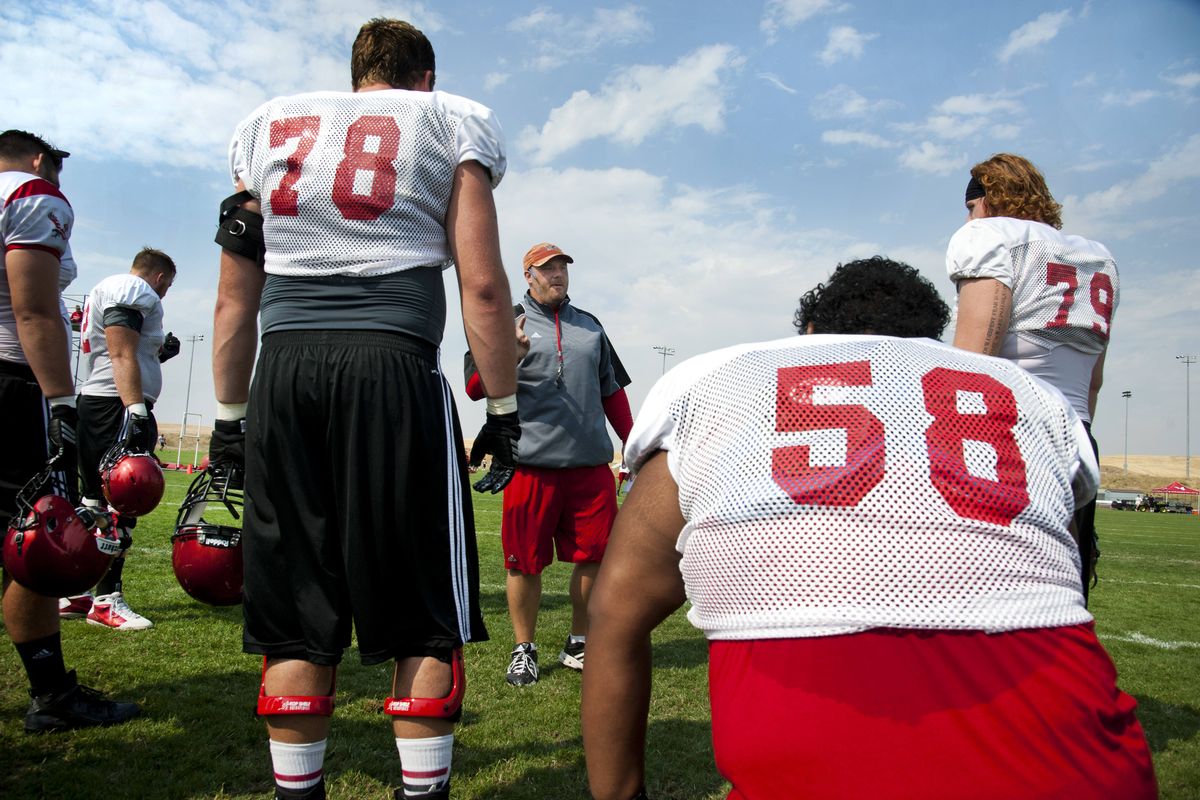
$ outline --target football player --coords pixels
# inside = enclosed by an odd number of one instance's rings
[[[603,800],[643,797],[652,629],[688,599],[688,619],[707,636],[715,761],[738,800],[793,797],[1152,798],[1157,793],[1148,745],[1085,608],[1070,525],[1074,507],[1095,493],[1099,472],[1083,426],[1062,393],[1010,363],[937,343],[949,312],[930,283],[909,266],[875,258],[841,265],[830,279],[803,297],[795,320],[804,337],[733,347],[693,358],[672,370],[651,390],[630,436],[625,456],[639,475],[617,520],[589,608],[593,654],[583,682],[583,733],[591,791]]]
[[[407,22],[377,18],[361,27],[351,53],[352,92],[320,92],[275,98],[237,125],[230,148],[231,173],[239,193],[224,203],[217,240],[223,249],[214,326],[214,377],[219,408],[209,456],[214,471],[245,469],[244,564],[244,650],[265,656],[258,710],[266,718],[278,798],[324,798],[323,760],[333,703],[335,671],[354,629],[363,663],[396,662],[391,697],[386,701],[404,774],[399,796],[448,797],[454,722],[460,717],[464,686],[462,645],[487,638],[478,599],[478,565],[461,431],[438,355],[447,310],[441,271],[453,264],[459,280],[467,338],[488,388],[487,421],[475,441],[476,454],[491,453],[495,476],[511,475],[518,436],[514,342],[508,284],[502,267],[492,190],[506,171],[502,130],[488,107],[434,89],[435,52],[424,35]],[[263,345],[254,368],[258,315]]]
[[[0,277],[0,412],[5,420],[5,456],[0,461],[0,529],[7,530],[17,510],[17,493],[45,467],[59,477],[43,490],[73,502],[77,501],[75,428],[77,424],[76,400],[69,358],[69,329],[61,292],[76,276],[69,254],[69,238],[74,222],[73,210],[59,188],[59,175],[67,154],[26,131],[8,130],[0,134],[0,233],[3,237],[3,273]],[[13,581],[7,571],[3,577],[3,613],[5,627],[21,658],[29,681],[32,700],[25,717],[25,729],[32,733],[122,722],[139,714],[137,704],[110,702],[95,691],[78,683],[74,670],[68,672],[64,666],[56,598],[39,594]]]
[[[1040,171],[1024,157],[1003,153],[973,166],[965,195],[968,220],[952,237],[945,257],[948,271],[958,290],[958,306],[954,345],[968,350],[1008,358],[1065,393],[1088,432],[1094,453],[1098,455],[1091,429],[1113,317],[1119,301],[1119,276],[1112,255],[1101,243],[1062,233],[1061,206],[1054,200]],[[1085,600],[1095,575],[1095,561],[1099,554],[1094,523],[1095,504],[1092,500],[1077,510],[1076,521],[1079,536]]]
[[[86,369],[79,399],[79,449],[82,491],[85,504],[98,508],[106,504],[101,475],[101,463],[115,444],[121,452],[150,454],[158,434],[153,409],[162,387],[161,363],[179,353],[179,339],[164,332],[162,300],[176,277],[176,265],[165,252],[145,247],[134,257],[130,271],[105,278],[88,295],[81,324],[81,345]],[[153,626],[149,619],[131,609],[125,597],[122,577],[125,555],[121,553],[92,593],[60,599],[60,617],[73,618],[86,616],[88,623],[118,630],[142,630]],[[127,546],[137,518],[122,512],[118,522]]]

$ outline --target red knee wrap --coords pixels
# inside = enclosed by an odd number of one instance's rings
[[[385,713],[394,716],[403,716],[437,718],[453,718],[461,708],[465,694],[465,669],[462,648],[455,648],[451,659],[452,677],[452,686],[447,697],[435,699],[387,697],[384,708]]]
[[[265,689],[265,674],[267,659],[264,655],[260,692],[257,702],[257,712],[258,716],[281,715],[306,715],[331,716],[334,709],[334,699],[336,683],[336,666],[328,696],[267,696]]]

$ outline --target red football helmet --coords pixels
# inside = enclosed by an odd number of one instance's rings
[[[130,517],[140,517],[153,511],[162,499],[165,487],[165,481],[162,470],[154,456],[146,453],[139,453],[117,448],[107,453],[100,466],[100,474],[103,492],[110,506],[121,514]]]
[[[3,568],[16,581],[30,590],[46,596],[61,597],[83,593],[94,586],[106,572],[113,558],[122,548],[111,515],[86,509],[75,509],[67,499],[57,495],[45,495],[31,505],[18,498],[19,516],[12,519],[3,546]]]
[[[241,471],[227,467],[209,468],[195,477],[179,512],[173,539],[172,563],[175,575],[182,588],[192,597],[202,602],[218,606],[235,605],[241,602],[243,576],[240,521],[243,499]],[[206,511],[225,518],[235,524],[221,524],[204,520]]]

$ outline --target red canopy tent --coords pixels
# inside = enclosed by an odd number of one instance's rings
[[[1168,485],[1151,490],[1153,494],[1163,494],[1168,496],[1173,495],[1186,495],[1190,505],[1195,506],[1194,500],[1195,496],[1200,495],[1200,490],[1193,489],[1177,481]]]
[[[1194,489],[1189,487],[1177,481],[1166,486],[1154,489],[1151,493],[1160,494],[1158,493],[1169,494],[1194,495],[1200,494],[1200,490]]]

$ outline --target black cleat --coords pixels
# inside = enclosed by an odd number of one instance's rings
[[[139,715],[141,710],[138,704],[108,701],[97,690],[78,684],[74,670],[67,674],[71,684],[59,692],[33,696],[25,717],[25,732],[32,733],[62,731],[86,727],[112,725],[127,721]]]
[[[511,660],[506,673],[506,681],[511,685],[521,687],[530,685],[538,681],[539,676],[538,663],[538,655],[536,647],[532,642],[521,642],[511,652]]]

